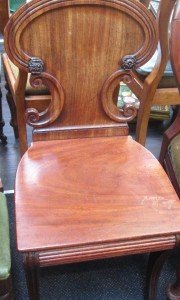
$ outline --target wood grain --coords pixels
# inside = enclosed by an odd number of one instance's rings
[[[134,93],[140,95],[143,89],[141,82],[135,70],[149,60],[157,47],[158,33],[157,24],[153,17],[146,7],[138,1],[133,0],[115,1],[88,0],[58,1],[39,0],[41,1],[32,1],[19,9],[11,18],[5,30],[5,47],[8,55],[12,62],[19,67],[21,79],[22,80],[21,72],[31,72],[33,77],[37,79],[35,83],[38,87],[43,83],[47,83],[47,76],[52,98],[50,104],[44,111],[39,111],[33,107],[27,109],[24,104],[24,92],[22,87],[14,86],[18,92],[17,110],[21,111],[24,106],[24,114],[20,114],[18,118],[21,118],[19,128],[25,130],[24,117],[26,110],[26,122],[35,128],[34,134],[36,134],[34,140],[41,139],[55,139],[67,137],[73,137],[84,136],[92,137],[96,135],[96,129],[98,135],[123,135],[128,133],[127,122],[137,115],[132,107],[117,108],[117,98],[115,103],[113,97],[113,91],[120,82],[122,73],[125,81],[132,88]],[[59,85],[61,92],[57,92]],[[136,39],[136,43],[131,42]],[[132,76],[132,80],[127,80]],[[115,77],[118,72],[119,76]]]
[[[0,33],[3,34],[4,32],[5,25],[6,25],[9,19],[9,1],[7,0],[0,0]]]
[[[97,252],[101,255],[101,246],[108,248],[106,256],[111,256],[111,248],[115,247],[116,255],[147,251],[153,248],[162,249],[171,248],[175,243],[175,234],[179,231],[180,217],[180,203],[174,190],[162,167],[149,151],[128,137],[110,137],[108,138],[76,139],[59,141],[35,142],[28,150],[20,162],[17,173],[15,190],[17,235],[18,247],[20,251],[57,249],[71,249],[72,255],[82,246],[89,247],[97,245]]]

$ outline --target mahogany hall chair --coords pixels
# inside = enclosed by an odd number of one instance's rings
[[[134,0],[74,0],[70,1],[50,0],[34,0],[19,9],[10,19],[5,30],[5,48],[8,56],[19,69],[18,80],[14,88],[20,134],[22,158],[18,167],[15,186],[15,202],[17,245],[19,251],[24,254],[24,263],[30,299],[38,299],[38,269],[44,267],[146,252],[173,249],[179,245],[180,220],[180,202],[165,172],[160,164],[148,150],[128,136],[128,122],[136,116],[136,109],[130,105],[125,105],[122,109],[118,109],[113,94],[120,81],[124,81],[143,102],[149,90],[147,84],[140,81],[136,69],[148,61],[157,47],[159,30],[156,22],[152,15],[144,5]],[[34,107],[26,107],[25,92],[28,74],[30,73],[29,83],[34,87],[47,86],[51,94],[51,102],[41,113]],[[33,142],[26,152],[26,123],[33,127]],[[172,0],[162,2],[162,8],[171,10]]]

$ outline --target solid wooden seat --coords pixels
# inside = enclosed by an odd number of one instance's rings
[[[151,252],[154,248],[167,249],[174,246],[176,242],[175,235],[179,230],[180,218],[180,203],[174,190],[162,167],[149,151],[136,142],[130,137],[111,137],[107,138],[77,139],[57,141],[34,142],[23,157],[18,168],[16,179],[16,213],[18,250],[23,251],[30,251],[34,249],[41,251],[49,249],[57,250],[63,249],[62,256],[59,252],[59,261],[64,262],[73,258],[77,261],[87,258],[102,257],[134,253],[137,249],[139,253],[147,251],[147,247]],[[113,244],[117,244],[115,248],[111,249]],[[85,252],[81,253],[81,246]],[[77,257],[74,257],[77,251]]]

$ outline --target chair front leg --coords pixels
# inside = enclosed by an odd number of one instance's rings
[[[39,300],[39,264],[38,253],[30,252],[26,254],[24,254],[24,266],[26,278],[27,286],[30,300]]]
[[[140,106],[137,117],[136,134],[136,141],[145,146],[147,133],[148,125],[150,116],[151,108],[151,101],[147,101],[146,103],[142,103]]]
[[[169,300],[180,300],[180,264],[176,269],[176,282],[174,284],[170,284],[167,289],[167,295]]]
[[[5,136],[3,132],[3,128],[5,124],[3,119],[2,110],[2,93],[0,88],[0,139],[4,145],[5,144],[7,143],[7,137]]]
[[[11,275],[9,275],[9,277],[3,280],[0,280],[0,300],[13,300],[12,282]]]
[[[171,250],[167,251],[162,251],[158,252],[150,253],[148,264],[147,272],[146,291],[145,299],[150,300],[156,300],[157,292],[158,281],[160,273],[165,262],[172,252]]]
[[[17,117],[16,108],[13,97],[10,90],[8,83],[7,82],[5,87],[7,91],[6,97],[8,104],[11,114],[11,119],[10,124],[13,128],[15,138],[17,139],[19,136],[17,121]]]

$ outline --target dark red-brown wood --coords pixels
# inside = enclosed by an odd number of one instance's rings
[[[157,247],[161,249],[175,246],[175,236],[179,229],[180,221],[180,202],[163,168],[150,152],[129,137],[108,137],[110,138],[75,139],[69,140],[36,142],[28,150],[19,164],[16,180],[16,217],[18,249],[24,251],[55,249],[62,249],[62,254],[59,258],[62,262],[72,255],[74,260],[78,259],[78,255],[74,257],[76,250],[81,252],[81,246],[90,251],[89,257],[96,258],[96,252],[102,255],[102,246],[107,247],[107,257],[109,248],[114,244],[118,247],[114,250],[117,255],[130,253],[136,251],[143,252]]]
[[[49,0],[33,0],[13,15],[6,28],[5,45],[8,56],[20,69],[18,78],[11,87],[16,103],[22,154],[26,149],[26,122],[34,128],[32,145],[25,153],[18,167],[15,190],[17,244],[20,251],[24,253],[24,262],[30,298],[38,300],[38,271],[39,267],[124,255],[171,249],[177,247],[177,240],[180,229],[180,202],[164,170],[157,160],[143,147],[127,136],[128,130],[127,122],[135,117],[136,111],[131,105],[118,109],[113,95],[120,81],[125,82],[143,103],[148,96],[146,82],[142,82],[135,69],[147,62],[156,49],[158,40],[158,29],[156,21],[144,5],[135,0],[111,1],[92,0],[55,1]],[[49,88],[51,95],[51,104],[40,112],[26,104],[25,90],[29,72],[30,82],[33,87],[44,84]],[[165,2],[164,9],[171,6],[170,1]],[[9,68],[6,58],[3,63]]]

